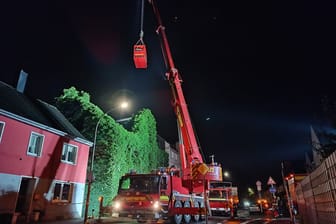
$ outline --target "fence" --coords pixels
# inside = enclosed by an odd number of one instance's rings
[[[300,182],[296,185],[296,196],[298,207],[299,212],[301,217],[302,223],[307,224],[336,224],[336,150],[328,158],[323,161],[319,167],[314,170],[311,174],[306,177]]]

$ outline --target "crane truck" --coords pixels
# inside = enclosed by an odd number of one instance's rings
[[[131,172],[121,177],[117,195],[112,201],[112,216],[120,217],[125,216],[135,218],[139,220],[146,220],[150,219],[155,220],[165,219],[177,224],[183,223],[190,223],[191,219],[198,221],[211,213],[207,196],[209,192],[210,182],[215,181],[222,181],[222,170],[221,165],[212,160],[210,164],[205,163],[203,156],[193,128],[181,84],[182,80],[178,70],[174,64],[164,27],[159,12],[157,5],[156,0],[150,0],[158,25],[156,32],[160,38],[160,42],[166,67],[166,77],[169,82],[172,94],[172,104],[177,118],[179,141],[179,151],[181,166],[179,170],[175,167],[163,168],[159,168],[151,173],[142,174]]]

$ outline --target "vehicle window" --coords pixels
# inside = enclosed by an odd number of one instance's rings
[[[121,181],[120,185],[120,189],[123,190],[128,190],[130,187],[130,178],[123,178]]]
[[[210,191],[209,196],[210,197],[214,197],[218,198],[221,197],[221,192],[219,191]]]
[[[129,176],[122,178],[122,179],[119,186],[120,186],[119,190],[124,191],[133,191],[147,193],[158,192],[159,190],[159,179],[161,179],[157,176]]]
[[[161,190],[166,190],[168,186],[167,185],[167,178],[166,177],[162,177],[161,182]]]

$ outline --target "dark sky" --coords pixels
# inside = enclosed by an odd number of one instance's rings
[[[176,67],[180,72],[183,81],[182,85],[189,110],[201,147],[208,160],[213,153],[225,170],[230,171],[233,184],[255,187],[255,181],[260,180],[265,188],[267,180],[270,175],[279,183],[281,172],[281,161],[288,161],[288,166],[303,169],[304,152],[310,151],[310,125],[320,126],[327,119],[322,114],[321,99],[325,97],[335,100],[334,67],[335,56],[334,5],[309,1],[207,1],[157,0]],[[0,16],[1,35],[0,40],[1,69],[0,80],[15,86],[21,68],[29,74],[26,93],[51,103],[61,94],[63,89],[73,86],[90,94],[93,102],[106,111],[113,107],[116,98],[125,95],[133,100],[133,112],[141,108],[150,108],[157,120],[158,134],[172,143],[178,140],[175,117],[170,101],[170,87],[164,75],[165,70],[158,37],[155,32],[157,24],[150,4],[145,1],[144,38],[148,54],[148,70],[138,70],[133,67],[132,48],[139,38],[141,0],[117,1],[13,1],[2,4]],[[116,118],[129,115],[115,113]]]

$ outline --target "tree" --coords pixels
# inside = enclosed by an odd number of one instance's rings
[[[331,128],[326,128],[319,133],[319,134],[323,139],[325,141],[321,142],[321,143],[319,147],[315,147],[316,150],[320,152],[323,158],[326,158],[332,153],[336,150],[336,135],[335,131],[336,125],[336,102],[331,102],[327,96],[324,96],[321,101],[323,111],[329,126],[330,124]]]
[[[103,195],[105,203],[109,203],[116,194],[120,177],[132,169],[142,172],[149,172],[153,169],[168,165],[168,155],[165,151],[160,149],[157,142],[156,120],[149,109],[143,109],[136,114],[133,119],[133,126],[130,131],[126,130],[123,126],[116,122],[111,116],[105,115],[103,111],[97,106],[90,102],[90,95],[83,91],[79,91],[74,87],[63,90],[63,94],[56,98],[56,106],[65,116],[81,133],[86,139],[94,139],[95,129],[97,123],[100,119],[99,129],[97,133],[94,160],[93,172],[95,176],[95,182],[91,185],[90,210],[99,211],[99,206],[98,197]]]

